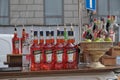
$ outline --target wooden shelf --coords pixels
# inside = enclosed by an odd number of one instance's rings
[[[0,80],[1,78],[5,78],[16,77],[21,78],[24,77],[22,78],[27,77],[35,77],[40,76],[38,77],[42,77],[46,76],[44,77],[51,76],[58,76],[73,75],[79,75],[77,74],[81,75],[79,74],[90,73],[90,74],[93,73],[108,72],[115,70],[120,69],[120,66],[108,66],[104,68],[95,69],[89,68],[81,68],[77,69],[65,70],[51,70],[45,71],[47,70],[35,71],[31,71],[25,72],[21,71],[17,72],[0,72]]]

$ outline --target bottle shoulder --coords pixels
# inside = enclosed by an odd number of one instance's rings
[[[74,48],[76,46],[72,43],[68,43],[64,46],[67,48]]]

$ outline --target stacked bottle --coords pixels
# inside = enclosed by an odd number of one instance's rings
[[[21,53],[24,54],[28,54],[29,52],[29,41],[28,40],[29,36],[24,27],[23,26],[22,32],[22,36],[20,42],[21,40]]]
[[[52,43],[54,43],[52,38],[54,34],[53,32],[52,36],[50,31],[46,31],[46,42],[44,46],[44,51],[45,49],[44,54],[44,63],[42,67],[43,70],[50,70],[54,69],[54,44]]]
[[[57,40],[55,47],[55,68],[56,70],[60,70],[65,68],[65,55],[64,50],[63,37],[63,32],[58,30],[57,31],[57,37],[56,42]]]
[[[34,71],[40,70],[41,56],[40,45],[39,47],[38,40],[38,32],[36,31],[34,31],[34,38],[33,43],[30,50],[32,51],[30,51],[31,53],[31,70]]]
[[[17,33],[17,28],[15,26],[14,31],[14,37],[12,39],[12,45],[13,49],[12,47],[12,53],[15,54],[20,54],[20,48],[19,43],[20,45],[20,40]]]
[[[25,53],[30,53],[30,56],[29,54],[25,57],[28,58],[30,58],[30,69],[31,71],[48,70],[53,70],[70,69],[77,68],[77,53],[76,48],[74,44],[74,42],[75,42],[73,29],[71,27],[71,31],[67,31],[67,28],[64,29],[64,31],[57,30],[57,34],[56,43],[55,42],[54,35],[54,31],[46,31],[46,39],[44,38],[43,31],[34,31],[32,30],[31,34],[31,38],[32,39],[28,40],[28,33],[26,33],[26,31],[24,27],[23,26],[22,33],[22,37],[19,39],[17,35],[17,29],[15,28],[14,36],[12,42],[13,40],[13,53],[16,54]],[[28,50],[28,52],[23,51],[27,48]],[[28,48],[26,47],[27,45],[28,47]],[[21,47],[21,52],[20,50]],[[20,43],[21,41],[21,45]]]
[[[75,45],[74,44],[75,39],[74,38],[74,33],[71,28],[71,31],[68,31],[68,40],[66,45],[65,46],[65,55],[66,53],[65,62],[65,68],[68,69],[76,69],[77,67],[77,49]]]

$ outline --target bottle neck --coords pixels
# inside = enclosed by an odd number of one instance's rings
[[[46,39],[46,44],[50,44],[51,43],[50,36],[47,36]]]
[[[17,32],[14,32],[14,37],[17,37]]]
[[[75,41],[75,40],[73,36],[69,36],[68,43],[73,43],[74,45]]]
[[[24,30],[22,33],[22,37],[25,38],[26,36],[26,32]]]
[[[33,44],[38,44],[38,37],[36,36],[34,36]]]
[[[58,35],[56,40],[57,44],[59,43],[61,43],[60,35],[59,37]]]
[[[41,44],[44,44],[44,37],[42,35],[39,40],[40,45]]]

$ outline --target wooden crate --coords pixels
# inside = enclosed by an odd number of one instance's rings
[[[101,63],[105,65],[106,66],[115,66],[116,64],[116,58],[117,57],[113,56],[104,55],[101,59]]]
[[[119,46],[115,46],[110,49],[108,54],[111,56],[120,56],[120,47]]]
[[[7,63],[9,67],[22,67],[22,55],[20,54],[7,54],[7,62],[5,62],[6,65]]]

